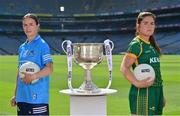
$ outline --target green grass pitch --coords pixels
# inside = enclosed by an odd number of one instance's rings
[[[180,59],[180,55],[164,55],[161,59],[161,69],[162,75],[164,82],[164,91],[167,102],[166,106],[164,110],[164,115],[171,115],[180,114]],[[69,96],[65,95],[59,93],[59,90],[66,89],[68,88],[67,83],[67,69],[66,56],[53,56],[54,64],[54,71],[51,76],[50,87],[50,115],[69,115]],[[16,108],[10,106],[10,99],[14,93],[15,83],[17,71],[17,56],[0,56],[0,115],[11,115],[16,114]],[[119,91],[115,94],[109,95],[107,98],[107,111],[108,115],[126,115],[130,114],[129,109],[128,97],[128,93],[130,85],[127,80],[123,77],[119,70],[119,67],[122,60],[122,56],[116,54],[113,58],[113,80],[111,88]],[[93,68],[92,73],[92,80],[97,86],[102,88],[107,86],[108,80],[108,70],[105,57],[101,64]],[[73,87],[79,87],[83,80],[83,74],[84,72],[82,68],[75,64],[73,64]]]

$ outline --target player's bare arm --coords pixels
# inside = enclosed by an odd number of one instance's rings
[[[125,55],[122,62],[121,67],[120,69],[123,74],[128,81],[132,84],[138,88],[145,88],[152,85],[153,83],[153,81],[149,82],[146,81],[150,79],[141,80],[143,81],[138,81],[136,80],[134,75],[132,71],[130,69],[133,64],[136,60],[136,59],[127,55]]]
[[[11,106],[16,106],[17,104],[16,103],[16,99],[15,101],[16,97],[17,85],[18,74],[19,72],[18,70],[16,80],[16,85],[15,89],[14,94],[11,99],[10,102]]]

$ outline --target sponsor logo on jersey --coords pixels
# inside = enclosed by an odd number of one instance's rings
[[[146,53],[150,53],[152,51],[148,50],[146,51],[144,52]]]
[[[151,58],[150,59],[150,63],[155,63],[160,62],[160,61],[159,57],[153,57]]]

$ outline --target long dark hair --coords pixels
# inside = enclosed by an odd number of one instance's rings
[[[136,23],[139,24],[140,24],[143,19],[148,16],[151,16],[154,20],[155,22],[156,18],[156,17],[153,13],[149,12],[140,12],[136,20]],[[149,39],[151,45],[156,49],[159,54],[161,54],[161,50],[156,41],[155,42],[155,38],[154,35],[151,35]],[[136,36],[140,35],[139,34],[137,27],[136,28]]]

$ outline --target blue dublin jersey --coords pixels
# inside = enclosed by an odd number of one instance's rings
[[[50,54],[50,50],[48,44],[39,36],[41,35],[38,35],[30,42],[27,41],[20,46],[19,49],[18,54],[19,52],[19,61],[18,66],[19,68],[22,64],[27,62],[28,61],[34,62],[35,63],[39,66],[41,70],[44,68],[47,63],[52,62],[52,59]],[[28,84],[24,83],[18,76],[17,83],[16,100],[16,102],[23,102],[35,104],[44,103],[48,103],[49,97],[49,76],[47,76],[40,79],[35,83],[31,84]]]

